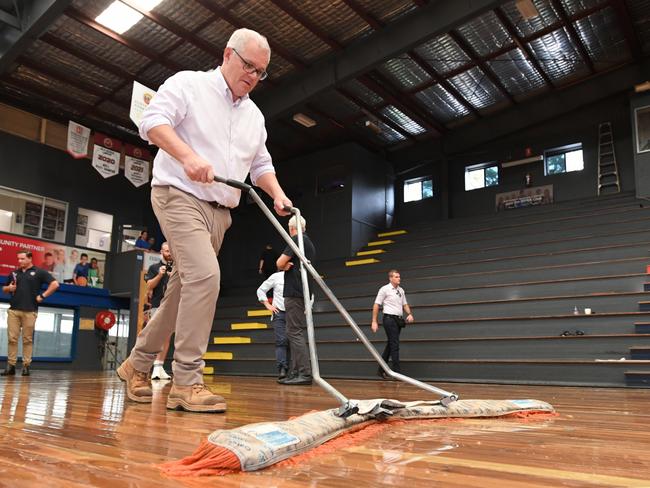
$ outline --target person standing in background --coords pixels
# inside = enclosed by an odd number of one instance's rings
[[[278,380],[284,379],[288,373],[288,363],[289,351],[286,330],[285,310],[283,294],[284,290],[284,271],[280,271],[270,275],[260,286],[257,290],[257,298],[264,306],[268,310],[272,312],[271,321],[274,331],[275,341],[275,350],[276,364],[278,372]],[[267,294],[272,290],[273,294],[273,299],[272,304],[269,300]]]
[[[18,340],[22,331],[22,355],[23,363],[22,376],[29,376],[32,358],[33,338],[39,304],[58,289],[59,285],[50,273],[32,265],[32,253],[28,251],[19,251],[17,255],[19,267],[8,276],[7,284],[3,288],[3,292],[12,295],[7,321],[8,339],[8,349],[6,369],[0,375],[4,376],[15,376],[15,367],[17,362]],[[41,292],[42,284],[48,284],[47,290]]]

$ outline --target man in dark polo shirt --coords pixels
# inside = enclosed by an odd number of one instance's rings
[[[151,295],[151,299],[150,320],[158,309],[165,294],[170,275],[173,269],[173,259],[168,242],[164,242],[161,246],[161,260],[157,263],[152,264],[149,268],[144,278],[147,284],[147,290]],[[154,361],[151,379],[156,379],[167,380],[171,378],[164,369],[164,364],[169,348],[169,340]]]
[[[311,385],[312,377],[309,353],[304,334],[306,327],[305,305],[300,271],[301,263],[299,258],[295,255],[291,247],[287,246],[276,262],[278,269],[285,271],[284,288],[284,298],[286,325],[286,332],[289,344],[291,358],[290,373],[283,379],[279,379],[278,383],[285,385]],[[293,241],[298,245],[297,225],[301,225],[303,233],[304,255],[309,261],[313,260],[316,252],[313,244],[309,237],[304,233],[306,229],[306,221],[302,216],[298,224],[295,214],[289,221],[288,228]]]
[[[47,297],[53,294],[59,286],[58,282],[46,271],[32,265],[32,253],[28,251],[19,251],[17,255],[19,267],[9,275],[7,283],[3,288],[3,292],[11,294],[10,307],[7,320],[8,336],[8,356],[6,369],[0,375],[5,376],[14,376],[17,359],[18,343],[22,327],[23,347],[22,353],[23,361],[22,376],[29,376],[32,357],[33,334],[37,315],[38,305]],[[48,284],[48,288],[41,293],[42,284]]]

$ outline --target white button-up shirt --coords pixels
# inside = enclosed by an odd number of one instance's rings
[[[148,132],[156,126],[169,125],[175,130],[176,134],[200,156],[212,164],[216,175],[244,182],[249,172],[254,185],[261,175],[275,171],[266,144],[267,133],[264,124],[264,117],[259,109],[247,95],[233,102],[232,94],[219,68],[209,72],[191,71],[179,72],[166,80],[145,110],[139,128],[140,136],[148,141]],[[240,190],[218,183],[207,184],[191,181],[185,172],[181,163],[163,150],[159,150],[154,161],[152,186],[170,185],[206,201],[213,201],[229,207],[237,206],[240,199]]]
[[[273,288],[273,305],[277,307],[280,311],[285,311],[283,294],[284,286],[284,271],[271,274],[268,279],[263,282],[257,290],[258,301],[263,302],[267,300],[267,292]]]
[[[403,307],[408,304],[404,290],[400,287],[395,288],[390,283],[380,288],[374,303],[380,306],[383,306],[383,313],[385,314],[401,316],[403,315]]]

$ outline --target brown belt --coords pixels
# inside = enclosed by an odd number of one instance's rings
[[[231,210],[231,207],[226,206],[219,203],[220,202],[212,201],[207,201],[208,204],[215,208],[220,209],[224,209]]]

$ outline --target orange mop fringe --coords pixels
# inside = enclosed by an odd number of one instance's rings
[[[158,466],[164,474],[171,477],[208,476],[212,475],[221,476],[242,471],[242,467],[238,458],[233,452],[223,447],[212,444],[205,439],[193,454],[180,460],[167,462]],[[359,443],[375,436],[380,432],[389,427],[406,423],[412,420],[394,419],[389,419],[384,421],[371,420],[359,425],[356,429],[343,433],[335,438],[329,440],[315,448],[279,462],[274,466],[280,467],[297,465],[312,458],[335,452]],[[560,414],[537,411],[528,411],[524,412],[516,412],[499,417],[533,421],[556,417]],[[413,419],[420,423],[461,422],[464,418],[433,418],[431,419]]]

